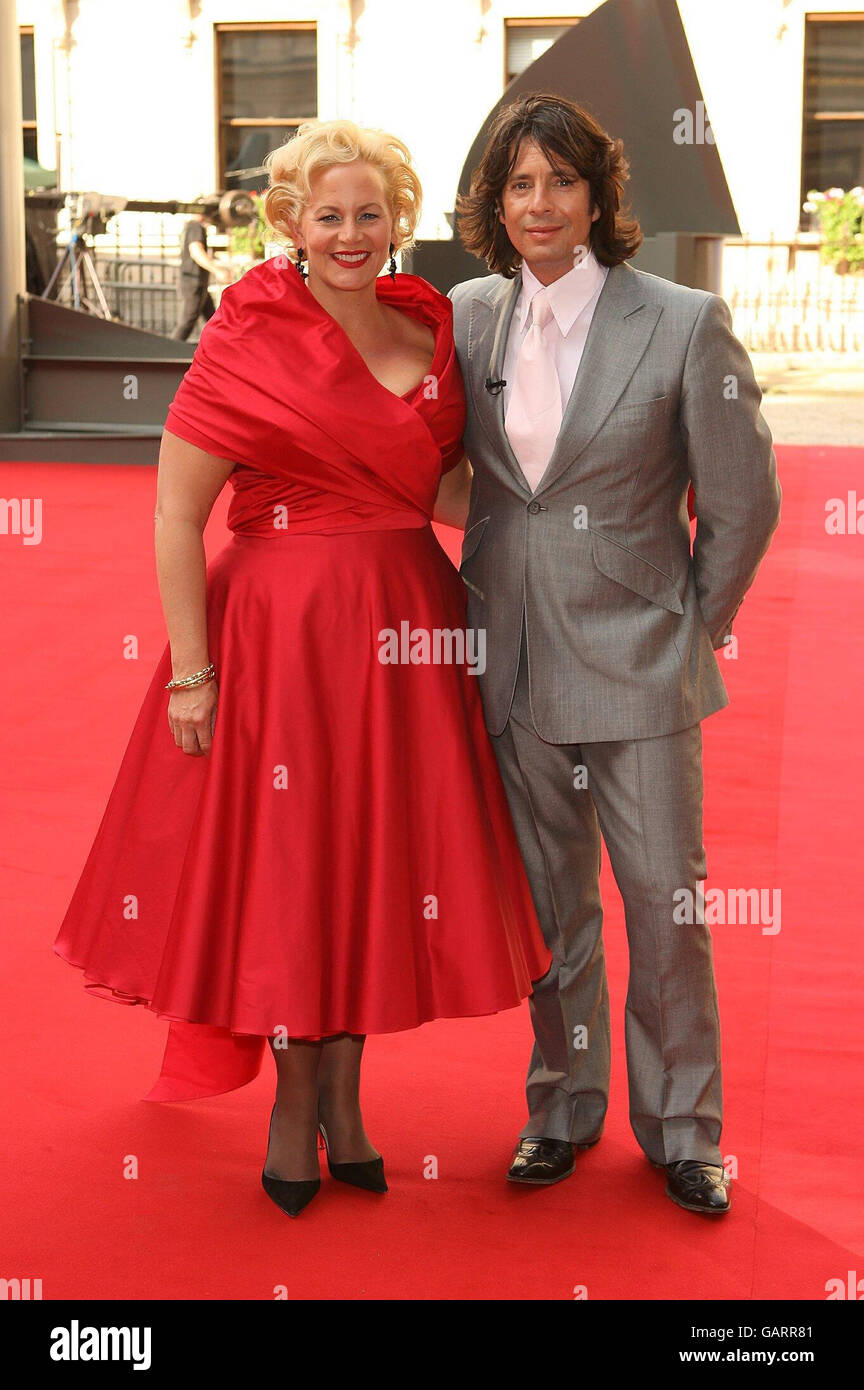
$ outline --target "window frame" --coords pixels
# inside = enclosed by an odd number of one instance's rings
[[[830,110],[808,113],[807,90],[808,70],[808,43],[817,26],[831,24],[859,24],[864,34],[864,10],[858,11],[832,12],[807,11],[804,16],[804,30],[802,50],[801,90],[802,94],[801,113],[801,137],[799,181],[800,185],[799,208],[799,231],[809,228],[808,215],[803,212],[802,206],[810,187],[815,186],[807,176],[806,162],[808,127],[814,122],[853,121],[864,123],[864,110],[839,112]]]
[[[317,119],[319,72],[318,21],[299,21],[287,20],[269,22],[239,21],[214,23],[213,49],[216,137],[216,188],[223,189],[227,187],[226,152],[225,132],[227,128],[255,129],[282,126],[289,132],[307,120]],[[292,117],[275,115],[267,117],[223,117],[222,65],[222,33],[239,32],[270,33],[277,31],[305,31],[315,34],[316,112]]]
[[[38,164],[38,107],[36,77],[36,57],[35,26],[31,24],[24,24],[18,26],[22,76],[22,147],[25,151],[25,157],[30,158],[26,153],[26,137],[28,132],[32,132],[36,142],[37,151],[33,157]],[[34,116],[32,120],[23,116],[23,89],[24,77],[23,42],[24,38],[30,38],[32,42],[33,54],[33,98]]]
[[[502,90],[506,90],[521,74],[517,74],[511,79],[508,74],[509,34],[512,30],[523,28],[532,28],[555,27],[563,25],[574,27],[586,17],[584,14],[577,16],[544,16],[522,17],[505,17],[503,21],[504,29],[502,63],[503,70],[502,77]]]

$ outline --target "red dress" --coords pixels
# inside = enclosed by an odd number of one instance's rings
[[[142,705],[97,834],[53,949],[83,971],[87,990],[172,1020],[161,1076],[149,1099],[185,1099],[232,1089],[258,1073],[267,1034],[306,1037],[405,1030],[435,1018],[489,1014],[516,1005],[550,966],[483,718],[475,675],[444,643],[437,661],[424,660],[417,632],[438,633],[466,628],[464,586],[429,525],[440,476],[460,458],[465,404],[454,348],[451,302],[418,276],[377,279],[377,296],[432,327],[437,345],[426,383],[398,398],[377,382],[344,332],[287,262],[271,259],[225,290],[169,410],[165,429],[235,464],[228,522],[234,536],[207,568],[207,637],[220,691],[212,749],[205,758],[178,750],[166,721],[171,652],[167,644]],[[388,629],[399,635],[389,651],[410,660],[382,661]]]

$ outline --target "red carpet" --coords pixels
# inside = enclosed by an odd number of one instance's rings
[[[281,1287],[289,1298],[571,1299],[582,1286],[590,1299],[822,1300],[827,1281],[864,1267],[864,1214],[860,1204],[862,1073],[859,893],[862,748],[856,722],[861,688],[864,537],[825,534],[825,501],[860,486],[864,453],[787,447],[777,450],[784,490],[783,520],[770,554],[736,624],[738,658],[721,660],[733,703],[705,723],[707,888],[780,888],[782,929],[772,936],[757,925],[717,925],[714,934],[724,1040],[726,1111],[723,1151],[738,1162],[731,1216],[714,1224],[673,1207],[635,1143],[627,1119],[622,1020],[627,955],[620,901],[606,872],[607,948],[615,1024],[612,1102],[603,1142],[579,1160],[576,1177],[549,1190],[525,1191],[504,1183],[503,1173],[523,1117],[523,1080],[531,1037],[527,1008],[486,1019],[437,1023],[367,1043],[365,1105],[371,1137],[384,1154],[392,1191],[381,1199],[325,1181],[320,1196],[300,1220],[291,1223],[270,1204],[259,1185],[271,1096],[271,1063],[251,1087],[211,1101],[171,1106],[140,1103],[157,1073],[166,1025],[148,1012],[86,997],[79,974],[52,954],[51,943],[95,831],[138,707],[165,639],[151,552],[155,474],[151,469],[9,464],[0,467],[3,497],[43,498],[42,543],[0,534],[6,671],[2,736],[5,1146],[2,1277],[42,1278],[44,1298],[272,1299]],[[224,542],[224,497],[207,528],[210,555]],[[138,659],[122,659],[131,639],[137,640]]]

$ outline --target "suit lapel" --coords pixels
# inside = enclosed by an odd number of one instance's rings
[[[565,409],[554,449],[536,491],[532,493],[504,430],[504,394],[486,391],[486,378],[501,379],[506,344],[521,283],[519,274],[511,280],[500,279],[490,290],[481,289],[472,301],[469,323],[469,387],[477,415],[493,445],[495,453],[526,495],[539,496],[565,473],[596,434],[622,394],[647,347],[662,309],[645,303],[636,273],[625,262],[610,269],[596,304],[576,378]]]
[[[469,322],[468,348],[469,364],[469,386],[476,414],[493,445],[495,457],[503,461],[509,472],[523,490],[530,495],[530,489],[511,447],[504,425],[504,392],[492,393],[485,387],[486,379],[500,380],[509,330],[521,286],[521,278],[518,274],[511,280],[499,279],[490,291],[483,288],[472,301]]]
[[[600,428],[622,394],[646,349],[662,310],[659,306],[646,304],[635,272],[624,262],[610,269],[597,301],[577,373],[552,454],[534,495],[538,496],[559,479],[572,465]]]

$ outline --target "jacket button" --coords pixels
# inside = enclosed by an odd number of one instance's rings
[[[533,500],[528,506],[527,510],[531,514],[537,514],[541,509],[540,504]]]

